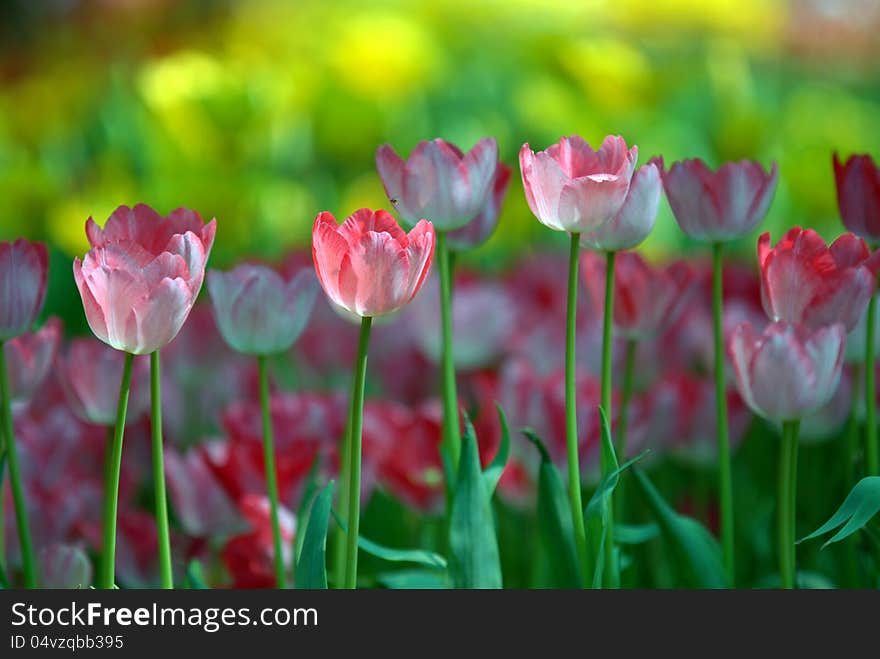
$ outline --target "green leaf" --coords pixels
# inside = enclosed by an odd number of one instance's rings
[[[551,574],[552,587],[580,587],[582,583],[581,572],[578,562],[572,519],[571,507],[562,478],[542,441],[533,430],[526,428],[521,431],[536,447],[541,457],[539,472],[537,500],[537,515],[539,540],[547,557]]]
[[[473,426],[465,416],[465,430],[462,440],[462,447],[450,517],[450,574],[453,588],[502,588],[502,577],[499,553],[490,498],[480,467],[480,461]]]
[[[390,589],[449,589],[446,573],[425,569],[411,569],[377,574],[378,583]]]
[[[716,540],[707,529],[694,519],[679,514],[668,505],[647,477],[638,469],[633,469],[636,482],[643,497],[658,523],[664,540],[671,548],[679,563],[684,580],[691,586],[701,588],[724,588],[728,585],[723,565],[720,548]]]
[[[312,506],[313,500],[317,494],[318,486],[318,480],[320,472],[320,454],[316,454],[309,471],[299,505],[296,519],[300,528],[307,528],[309,513]],[[298,561],[301,553],[305,535],[304,533],[296,533],[294,536],[294,562]]]
[[[823,549],[829,545],[844,539],[863,528],[880,509],[880,476],[863,477],[853,488],[839,508],[829,520],[812,533],[798,541],[798,543],[815,538],[841,526],[839,531],[823,545]]]
[[[651,523],[640,525],[632,525],[616,524],[614,528],[614,538],[617,543],[632,545],[642,544],[659,536],[660,534],[660,527],[655,523]]]
[[[334,484],[331,480],[325,485],[314,499],[309,514],[300,556],[295,564],[294,577],[295,587],[299,589],[327,589],[326,558],[326,545]]]
[[[491,463],[484,469],[483,474],[486,484],[486,488],[491,497],[494,492],[506,466],[510,455],[510,435],[508,423],[502,407],[496,403],[496,408],[501,428],[501,441],[496,454]]]
[[[441,555],[427,550],[391,548],[372,541],[359,534],[358,541],[358,547],[365,552],[377,558],[391,562],[409,562],[432,568],[446,569],[447,565],[446,559]],[[333,514],[336,523],[347,533],[347,524],[334,509]]]
[[[201,561],[194,559],[189,562],[186,569],[186,583],[188,588],[193,589],[209,589],[204,577]]]

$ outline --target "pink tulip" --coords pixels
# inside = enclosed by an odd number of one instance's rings
[[[777,321],[769,326],[759,336],[749,323],[743,323],[734,331],[729,344],[737,388],[745,401],[754,412],[769,420],[784,422],[799,420],[818,410],[828,402],[835,393],[841,374],[846,337],[845,327],[840,323],[812,330],[806,326]]]
[[[314,273],[303,270],[288,281],[272,269],[263,265],[243,264],[228,272],[212,270],[208,273],[208,287],[219,329],[227,343],[238,352],[256,355],[266,355],[284,352],[290,348],[302,332],[308,321],[318,288]]]
[[[880,252],[872,256],[863,240],[850,233],[842,235],[829,248],[816,231],[794,227],[774,247],[770,247],[770,233],[760,235],[757,246],[761,277],[762,302],[767,315],[773,320],[818,327],[837,322],[844,323],[848,332],[856,327],[874,291],[877,271],[880,267]]]
[[[191,535],[198,537],[207,537],[215,535],[226,535],[236,530],[238,518],[235,506],[205,460],[204,452],[192,450],[183,455],[172,448],[165,453],[165,466],[168,483],[169,493],[174,504],[174,510],[184,530]]]
[[[745,160],[725,163],[716,171],[711,171],[701,159],[689,159],[674,163],[663,175],[664,188],[673,214],[684,233],[697,240],[712,242],[725,242],[744,236],[754,229],[766,215],[776,187],[778,176],[777,165],[773,164],[768,174],[758,162]]]
[[[71,409],[82,421],[105,426],[113,426],[116,422],[117,405],[123,369],[124,356],[119,352],[92,338],[80,338],[72,341],[66,353],[58,358],[57,368],[67,402]],[[149,402],[147,380],[147,360],[137,359],[133,363],[132,385],[127,409],[126,424],[137,422],[146,411]]]
[[[24,239],[19,239],[14,242],[0,242],[0,341],[5,341],[29,330],[42,309],[46,293],[48,269],[48,253],[45,244],[30,242]]]
[[[56,543],[43,548],[39,555],[40,575],[40,583],[42,588],[58,589],[87,589],[91,583],[93,570],[88,555],[80,545]]]
[[[609,222],[594,230],[581,235],[581,245],[599,251],[619,251],[633,248],[644,241],[654,226],[662,193],[662,183],[659,169],[655,163],[649,163],[636,171],[633,175],[628,193],[622,206]]]
[[[639,340],[658,334],[673,320],[677,312],[682,309],[693,286],[695,275],[690,266],[682,261],[674,262],[663,268],[653,268],[636,252],[621,252],[615,259],[614,295],[615,299],[613,319],[615,328],[622,337]],[[595,313],[599,314],[604,309],[605,291],[605,257],[593,252],[585,252],[582,257],[582,278],[594,306]]]
[[[405,162],[390,145],[385,144],[379,147],[376,154],[376,164],[388,197],[408,226],[416,225],[421,218],[427,218],[440,230],[447,231],[462,227],[470,222],[492,202],[498,175],[498,148],[494,138],[482,138],[466,155],[450,142],[439,139],[420,142]]]
[[[462,251],[470,250],[484,243],[493,233],[497,225],[501,206],[509,186],[512,169],[504,163],[499,162],[497,166],[490,195],[487,196],[484,206],[477,216],[465,225],[457,229],[450,231],[447,237],[450,248],[455,250]]]
[[[132,209],[125,206],[118,207],[101,230],[91,217],[86,224],[86,233],[92,248],[81,261],[75,258],[73,269],[89,325],[97,337],[114,348],[134,354],[149,354],[165,346],[174,338],[185,321],[200,290],[216,229],[216,219],[205,225],[197,212],[181,208],[163,218],[147,205],[139,204]]]
[[[839,210],[845,226],[851,231],[864,239],[875,243],[880,242],[880,170],[869,155],[853,155],[843,165],[835,152],[833,162]]]
[[[37,332],[22,334],[4,344],[11,400],[16,407],[26,404],[33,396],[45,379],[52,365],[62,338],[62,324],[59,318],[53,317]]]
[[[639,150],[634,146],[628,150],[623,137],[607,136],[599,149],[595,150],[579,136],[562,137],[559,143],[537,153],[533,152],[526,142],[519,153],[522,178],[529,207],[541,223],[554,230],[581,233],[597,230],[614,217],[625,201]]]
[[[435,237],[433,224],[421,219],[407,235],[387,211],[362,208],[352,215],[340,226],[330,212],[322,212],[317,216],[313,229],[313,258],[318,278],[325,292],[332,302],[351,313],[363,317],[381,316],[395,311],[407,304],[417,293],[427,274],[433,255]]]

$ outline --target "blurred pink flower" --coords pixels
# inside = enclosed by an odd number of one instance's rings
[[[228,496],[211,469],[206,463],[204,453],[193,449],[182,455],[174,448],[168,448],[165,453],[165,471],[173,509],[183,528],[188,534],[198,537],[208,537],[226,535],[240,527],[237,510],[234,503]]]
[[[663,172],[663,182],[669,204],[682,231],[693,239],[709,242],[726,242],[746,235],[762,221],[768,210],[776,187],[778,176],[777,166],[774,162],[768,174],[758,162],[746,160],[724,163],[717,171],[711,171],[701,159],[689,159],[673,163],[668,171]]]
[[[845,327],[839,323],[814,330],[784,322],[777,322],[768,326],[762,334],[757,334],[750,324],[744,322],[734,331],[729,344],[737,387],[741,395],[754,412],[767,419],[782,422],[799,420],[817,411],[832,398],[840,380],[846,336]]]
[[[60,589],[87,589],[91,583],[93,571],[91,563],[87,555],[81,546],[73,544],[65,544],[57,543],[45,547],[40,551],[38,560],[39,564],[40,582],[41,588]]]
[[[5,354],[11,399],[14,411],[21,408],[29,402],[44,381],[54,361],[63,333],[61,319],[52,316],[39,331],[20,335],[5,342],[3,347]]]
[[[264,265],[246,263],[226,272],[212,269],[208,274],[208,288],[219,329],[227,343],[236,351],[254,355],[267,355],[283,352],[290,348],[302,332],[308,321],[318,288],[318,284],[313,272],[302,270],[294,277],[287,281],[274,270]]]
[[[120,352],[93,338],[83,338],[71,340],[65,354],[59,355],[56,364],[57,371],[71,410],[83,421],[105,426],[115,426],[118,400],[122,376],[124,357]],[[139,421],[149,405],[148,372],[146,359],[134,359],[133,372],[126,418],[127,425]]]
[[[434,244],[434,228],[430,222],[420,220],[409,234],[403,231],[390,214],[383,210],[372,211],[364,208],[355,212],[342,224],[338,226],[332,214],[324,211],[317,216],[313,229],[313,258],[318,278],[326,294],[335,304],[353,314],[363,317],[379,316],[393,312],[404,306],[415,296],[426,276],[433,256]]]
[[[0,242],[0,321],[0,341],[5,341],[29,330],[42,309],[46,294],[48,270],[48,252],[45,244],[19,239],[14,242]]]
[[[880,170],[869,155],[853,155],[845,163],[841,163],[836,152],[833,156],[833,163],[837,193],[838,207],[845,226],[851,231],[864,239],[875,243],[880,242]]]
[[[652,162],[637,169],[633,175],[625,201],[621,207],[609,222],[592,231],[582,234],[580,240],[582,246],[601,251],[620,251],[634,248],[644,240],[654,227],[663,189],[659,168]]]
[[[773,320],[805,325],[815,328],[837,322],[843,323],[849,332],[856,327],[876,288],[876,276],[880,266],[880,252],[871,255],[865,242],[851,233],[843,234],[828,247],[816,230],[793,227],[779,241],[775,247],[771,247],[769,232],[762,234],[757,243],[758,261],[760,266],[762,301],[767,315]]]
[[[497,225],[501,207],[509,186],[512,170],[508,165],[499,162],[496,168],[491,190],[482,209],[476,217],[460,228],[450,231],[447,237],[450,248],[459,251],[464,251],[472,249],[484,243],[493,233]]]
[[[430,220],[438,230],[447,231],[461,228],[474,220],[480,224],[471,233],[479,237],[485,230],[484,225],[489,223],[489,233],[494,223],[506,183],[498,181],[504,178],[504,172],[499,165],[497,144],[494,138],[483,138],[466,154],[449,142],[439,139],[420,142],[405,162],[389,144],[382,144],[376,152],[376,165],[389,199],[408,226],[414,226],[423,218]],[[458,239],[468,241],[474,235],[461,234]]]
[[[599,149],[595,150],[579,136],[563,137],[558,144],[551,145],[545,151],[533,152],[527,143],[522,146],[519,157],[522,178],[529,207],[540,222],[553,230],[581,233],[597,230],[614,217],[624,203],[630,184],[638,153],[636,146],[628,150],[623,137],[609,135],[603,141]]]
[[[176,336],[190,312],[201,287],[216,228],[216,219],[205,225],[198,213],[181,207],[164,218],[143,203],[131,209],[123,205],[116,209],[102,230],[90,217],[85,226],[91,249],[82,260],[75,258],[73,268],[89,325],[96,336],[116,349],[135,354],[148,354],[165,346]]]
[[[269,500],[264,496],[249,494],[239,502],[239,510],[251,529],[246,532],[229,538],[221,551],[222,560],[232,579],[232,587],[241,589],[274,588],[277,582],[274,572],[274,553]],[[296,520],[293,514],[283,506],[278,509],[281,529],[282,551],[285,565],[288,571],[292,568],[293,558],[293,542],[296,531]]]

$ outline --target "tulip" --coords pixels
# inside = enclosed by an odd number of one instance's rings
[[[713,295],[714,362],[719,450],[719,483],[721,506],[723,556],[729,582],[733,584],[735,571],[732,479],[730,465],[730,449],[724,365],[722,264],[722,247],[724,243],[743,236],[755,228],[765,216],[776,188],[778,173],[775,162],[768,174],[758,162],[746,160],[725,163],[713,173],[701,159],[690,159],[674,163],[669,170],[662,173],[665,192],[676,220],[684,233],[696,240],[713,243]]]
[[[55,543],[46,547],[40,552],[39,560],[41,571],[41,583],[44,588],[59,589],[81,589],[88,588],[92,579],[92,566],[86,553],[82,547],[76,545]]]
[[[756,334],[751,325],[744,323],[735,330],[729,346],[733,363],[737,387],[746,402],[753,411],[769,420],[781,422],[783,426],[780,460],[779,497],[779,559],[783,588],[793,588],[795,583],[795,502],[797,467],[797,437],[800,420],[818,410],[830,401],[836,390],[841,376],[846,338],[845,326],[840,323],[815,329],[783,322],[777,322],[768,326],[761,335]]]
[[[48,272],[48,253],[45,245],[41,243],[31,243],[23,238],[12,243],[0,241],[0,403],[3,420],[3,432],[15,508],[16,520],[22,553],[25,585],[30,588],[36,587],[37,581],[35,560],[19,466],[12,418],[10,385],[6,360],[6,343],[27,331],[32,325],[42,309],[45,298]],[[0,471],[0,486],[2,486],[2,471]]]
[[[328,212],[319,213],[314,223],[312,244],[313,258],[319,282],[330,300],[344,309],[362,318],[349,418],[348,436],[343,445],[343,465],[347,465],[347,472],[341,480],[348,486],[341,499],[347,502],[347,518],[346,557],[343,583],[345,588],[354,589],[357,582],[357,547],[360,514],[362,434],[366,363],[372,317],[390,313],[404,306],[416,295],[427,274],[433,254],[435,234],[433,224],[421,219],[407,235],[385,210],[372,211],[365,208],[355,212],[340,226]]]
[[[493,233],[497,225],[501,207],[509,186],[512,169],[506,164],[498,162],[490,191],[481,210],[473,219],[463,226],[448,232],[447,237],[450,250],[457,251],[466,251],[477,247],[485,242]]]
[[[835,152],[833,160],[839,210],[845,226],[851,231],[876,246],[880,241],[880,170],[869,155],[854,155],[842,165]],[[866,455],[867,471],[869,475],[880,475],[880,442],[876,412],[876,407],[873,402],[876,396],[876,378],[875,374],[876,350],[875,339],[877,319],[877,296],[873,295],[869,303],[866,316],[868,332],[864,342],[864,381],[867,412]]]
[[[46,378],[53,363],[62,337],[62,324],[59,318],[53,317],[37,332],[22,334],[4,344],[6,362],[8,369],[11,403],[13,407],[21,407],[26,405]]]
[[[844,234],[828,246],[816,231],[794,227],[781,238],[775,247],[771,247],[769,231],[760,236],[757,247],[761,278],[762,301],[767,315],[773,320],[805,325],[816,328],[840,321],[849,332],[854,329],[865,311],[875,287],[876,274],[880,266],[880,251],[872,257],[863,240],[850,233]]]
[[[87,319],[94,334],[107,344],[126,353],[109,472],[109,492],[118,492],[119,469],[133,355],[151,354],[151,411],[153,442],[153,469],[155,481],[160,563],[163,588],[173,588],[162,445],[160,350],[176,336],[189,314],[201,288],[216,229],[216,219],[205,225],[196,211],[180,208],[163,217],[147,205],[139,204],[133,208],[119,206],[101,229],[90,216],[86,223],[86,232],[91,248],[82,260],[74,259],[74,276],[82,298]],[[108,497],[105,512],[104,559],[101,582],[106,589],[113,586],[115,543],[116,495]]]
[[[223,562],[233,579],[232,588],[271,588],[275,582],[272,567],[272,559],[273,533],[270,527],[270,504],[265,498],[252,494],[244,497],[239,503],[240,512],[250,527],[247,532],[229,538],[221,552]],[[293,542],[296,531],[296,517],[288,510],[282,507],[280,516],[283,539],[285,570],[293,563]]]
[[[577,430],[575,368],[575,330],[576,326],[578,253],[581,234],[601,230],[621,211],[628,194],[638,152],[635,146],[628,150],[624,138],[617,136],[607,136],[596,151],[579,136],[570,136],[542,152],[534,153],[526,142],[520,152],[520,166],[527,201],[533,213],[541,223],[554,230],[571,232],[566,331],[566,376],[565,380],[569,497],[577,552],[586,574],[588,559],[581,496]],[[610,318],[607,313],[603,337],[603,403],[610,418]],[[605,575],[609,586],[617,587],[619,578],[612,536],[613,524],[609,513],[607,528],[609,540],[605,542]],[[631,212],[637,215],[650,173],[646,171],[646,177],[633,197]],[[621,216],[618,227],[630,223],[631,215]],[[613,256],[608,257],[609,272],[613,272]],[[620,240],[629,240],[620,229]],[[599,232],[598,237],[603,240],[609,237]],[[603,472],[611,467],[605,464],[603,455]],[[609,300],[608,309],[614,308]]]
[[[266,355],[288,350],[305,327],[317,292],[317,284],[313,274],[303,269],[287,283],[280,275],[266,266],[245,264],[225,273],[214,269],[208,273],[208,285],[218,326],[226,342],[237,351],[257,356],[260,385],[260,399],[263,412],[263,439],[267,477],[267,489],[273,533],[275,570],[278,588],[286,588],[286,573],[283,559],[272,421],[269,409],[269,388]]]

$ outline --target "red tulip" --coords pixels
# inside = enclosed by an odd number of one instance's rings
[[[4,347],[9,379],[10,395],[13,405],[26,404],[44,381],[54,361],[62,336],[62,325],[60,319],[53,317],[37,332],[22,334],[5,343]]]
[[[614,289],[614,326],[620,335],[629,339],[640,340],[657,334],[668,325],[686,301],[695,279],[694,271],[683,261],[674,262],[664,268],[653,268],[636,252],[622,252],[615,258]],[[605,298],[605,256],[592,252],[585,252],[582,257],[582,278],[593,303],[595,312],[601,314]]]
[[[5,341],[29,330],[42,309],[46,293],[48,269],[48,254],[45,244],[29,242],[23,238],[12,242],[0,242],[0,341]]]
[[[208,288],[219,329],[227,343],[238,352],[256,355],[266,355],[284,352],[290,348],[302,332],[309,318],[318,287],[313,273],[303,270],[286,282],[275,270],[263,265],[243,264],[228,272],[212,270],[208,273]]]
[[[823,407],[834,394],[840,380],[846,336],[845,327],[839,323],[813,330],[805,326],[781,322],[776,322],[768,326],[759,336],[748,323],[741,324],[733,333],[729,345],[738,391],[754,412],[770,420],[783,422],[799,420]]]
[[[484,243],[493,233],[497,225],[501,206],[509,186],[512,169],[504,163],[499,162],[496,169],[491,190],[482,209],[477,216],[465,225],[457,229],[450,231],[447,237],[450,248],[460,251],[472,249]]]
[[[181,207],[164,218],[146,205],[140,204],[131,209],[122,205],[110,216],[103,230],[90,217],[86,224],[86,233],[92,248],[81,261],[75,258],[73,269],[90,327],[97,337],[114,348],[134,354],[152,353],[168,344],[176,335],[187,318],[201,287],[216,228],[216,219],[205,225],[198,213]]]
[[[390,145],[385,144],[379,147],[376,154],[376,164],[388,197],[408,226],[416,225],[421,218],[429,218],[438,229],[446,231],[461,228],[486,211],[489,204],[493,204],[499,178],[504,172],[499,172],[497,143],[494,138],[483,138],[465,155],[454,145],[440,138],[432,140],[420,142],[405,162]]]
[[[880,170],[869,155],[853,155],[842,165],[835,152],[833,162],[839,210],[845,226],[851,231],[864,239],[875,243],[880,241]]]
[[[328,212],[319,213],[315,221],[313,231],[313,258],[318,278],[327,296],[338,306],[358,316],[365,317],[381,316],[397,310],[407,304],[417,293],[427,274],[433,255],[435,237],[433,224],[421,219],[407,235],[390,214],[383,210],[372,211],[364,208],[355,212],[342,224],[338,226],[333,215]]]
[[[531,210],[541,223],[554,230],[581,233],[596,230],[614,217],[624,203],[630,184],[638,152],[635,146],[628,150],[623,137],[607,136],[599,149],[595,150],[579,136],[565,137],[544,151],[534,153],[526,142],[520,152],[520,166],[527,201]]]
[[[230,538],[222,550],[222,559],[233,580],[233,588],[273,588],[277,584],[273,568],[273,558],[274,554],[269,502],[267,498],[256,495],[248,495],[242,499],[239,505],[241,513],[251,528],[248,532]],[[291,566],[293,557],[293,542],[296,531],[296,519],[290,511],[282,507],[279,510],[284,562],[286,566]]]
[[[769,232],[762,234],[758,241],[758,259],[761,271],[761,290],[764,309],[772,320],[818,327],[837,322],[843,323],[848,331],[855,329],[875,289],[876,274],[880,266],[880,251],[872,257],[863,240],[850,233],[839,237],[829,248],[816,231],[794,227],[771,249]]]
[[[113,426],[116,421],[117,405],[123,368],[124,356],[119,352],[92,338],[80,338],[72,341],[65,354],[58,357],[57,368],[67,401],[72,411],[83,421],[105,426]],[[138,421],[145,412],[149,403],[147,380],[147,360],[135,359],[133,365],[133,373],[126,420],[127,424]]]
[[[620,209],[609,222],[594,230],[581,235],[581,245],[599,251],[619,251],[633,248],[644,241],[654,226],[662,193],[662,183],[659,169],[656,164],[650,163],[637,170],[634,174],[625,200]]]
[[[689,159],[674,163],[663,175],[663,182],[669,204],[678,223],[685,234],[697,240],[712,242],[725,242],[744,236],[754,229],[766,215],[776,187],[778,175],[777,166],[773,164],[768,174],[758,162],[745,160],[725,163],[716,171],[711,171],[701,159]]]

